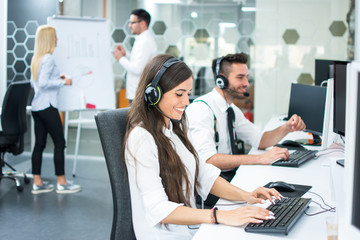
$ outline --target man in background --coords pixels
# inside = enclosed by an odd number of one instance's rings
[[[154,38],[152,34],[148,28],[151,20],[151,16],[146,10],[142,9],[136,9],[131,12],[129,23],[129,28],[131,29],[131,33],[135,35],[135,41],[132,50],[131,54],[127,53],[122,45],[117,45],[115,49],[113,54],[115,58],[127,71],[126,92],[126,97],[130,100],[130,105],[135,95],[138,84],[140,76],[144,68],[148,61],[156,55],[157,51],[157,46]]]

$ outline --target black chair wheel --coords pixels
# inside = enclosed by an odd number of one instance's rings
[[[17,190],[18,192],[22,192],[23,190],[23,186],[17,186]]]

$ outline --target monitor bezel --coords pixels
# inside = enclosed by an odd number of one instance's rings
[[[342,131],[336,128],[337,127],[336,122],[336,116],[335,118],[336,113],[335,108],[336,110],[336,93],[335,95],[336,89],[336,77],[335,79],[336,73],[336,69],[335,65],[346,65],[346,67],[349,63],[349,61],[333,61],[333,70],[334,72],[333,77],[334,81],[333,96],[333,102],[334,100],[333,107],[333,116],[332,121],[333,119],[333,132],[342,136],[345,136],[345,131]],[[346,69],[345,74],[347,77],[347,71]],[[346,78],[345,81],[345,85],[347,81],[347,79]],[[346,120],[344,120],[344,125],[345,124]],[[346,109],[345,111],[345,116],[346,114]],[[345,126],[344,127],[345,129]]]

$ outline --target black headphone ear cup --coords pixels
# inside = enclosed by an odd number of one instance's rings
[[[228,86],[228,80],[225,76],[221,75],[218,75],[216,78],[216,86],[220,88],[221,89],[226,89]]]
[[[148,84],[145,90],[144,99],[145,97],[145,102],[150,105],[155,105],[159,103],[161,99],[162,95],[162,90],[160,86],[159,85],[155,87],[154,87],[150,84],[152,83]]]

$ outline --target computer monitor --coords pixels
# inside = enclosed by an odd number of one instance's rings
[[[307,85],[292,83],[291,88],[291,92],[289,105],[288,118],[290,118],[293,114],[297,114],[302,118],[306,125],[306,131],[313,133],[313,140],[309,142],[308,140],[296,140],[304,144],[320,145],[321,143],[320,135],[322,135],[325,108],[326,96],[326,88],[318,86]]]
[[[334,60],[315,59],[315,85],[320,86],[323,81],[328,80],[328,79],[333,77],[333,73],[331,69],[331,67],[334,63]]]
[[[346,105],[346,74],[348,61],[334,61],[334,93],[333,116],[333,131],[338,134],[342,136],[345,136],[345,121],[346,109],[345,111]]]
[[[344,219],[339,220],[340,227],[339,240],[346,239],[360,239],[360,160],[360,86],[360,62],[352,62],[349,67],[349,73],[347,77],[347,88],[346,111],[346,133],[345,156],[346,165],[345,166],[344,182],[345,192],[344,190],[345,198],[345,202],[343,203],[344,209]]]

